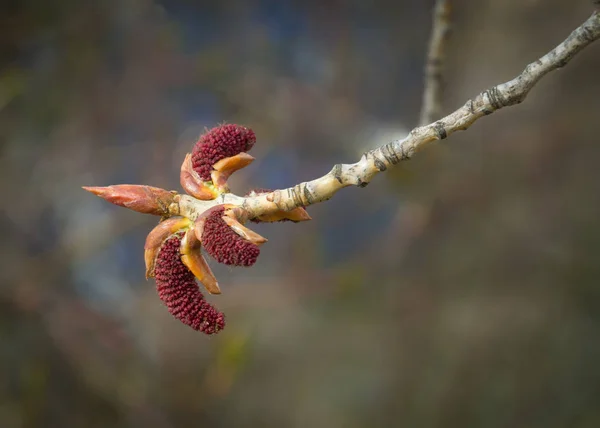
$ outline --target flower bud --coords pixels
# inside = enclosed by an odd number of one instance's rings
[[[160,188],[143,185],[133,185],[125,184],[123,185],[114,185],[103,187],[88,187],[84,186],[83,189],[92,193],[112,203],[138,212],[162,216],[168,214],[168,207],[173,201],[175,193]]]

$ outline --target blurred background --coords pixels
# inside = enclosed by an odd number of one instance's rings
[[[228,327],[216,337],[205,337],[172,318],[156,295],[154,280],[144,280],[143,243],[157,219],[110,205],[80,187],[138,182],[178,190],[179,165],[204,128],[225,122],[249,125],[258,135],[254,164],[234,176],[232,188],[241,194],[254,187],[285,187],[325,174],[335,162],[355,162],[363,151],[403,136],[418,122],[432,1],[124,0],[4,1],[0,11],[0,230],[0,427],[547,427],[599,427],[600,423],[600,147],[598,139],[600,43],[583,50],[567,67],[542,79],[523,104],[500,111],[378,177],[366,189],[346,188],[329,202],[309,207],[312,223],[259,225],[254,228],[270,240],[252,269],[214,267],[225,294],[211,299],[227,316]],[[509,79],[557,44],[592,13],[591,1],[529,0],[481,1],[453,0],[453,30],[447,54],[444,112],[450,112],[481,91]]]

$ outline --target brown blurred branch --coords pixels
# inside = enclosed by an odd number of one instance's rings
[[[440,140],[457,131],[467,129],[478,119],[504,107],[511,106],[522,102],[536,83],[549,72],[563,67],[578,53],[600,37],[600,12],[597,11],[561,43],[545,55],[527,66],[521,74],[509,81],[486,90],[466,102],[462,107],[445,117],[433,123],[413,129],[406,138],[394,141],[365,153],[356,164],[336,164],[328,174],[311,181],[298,184],[293,187],[251,197],[241,197],[230,193],[226,193],[211,201],[201,201],[187,195],[178,195],[169,209],[171,215],[182,215],[194,220],[207,209],[218,204],[229,203],[241,206],[246,209],[248,216],[252,218],[282,210],[286,211],[328,200],[340,189],[352,185],[360,187],[366,186],[376,174],[404,160],[410,159],[415,152],[434,140]]]
[[[450,32],[450,0],[436,0],[432,15],[432,27],[426,61],[424,77],[424,88],[421,113],[419,123],[420,126],[430,123],[440,116],[442,105],[443,83],[443,70],[445,53]]]

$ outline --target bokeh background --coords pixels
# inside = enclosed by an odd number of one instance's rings
[[[178,166],[204,128],[223,122],[244,124],[256,130],[255,163],[235,176],[232,187],[241,193],[253,187],[284,187],[325,174],[335,162],[355,162],[364,150],[404,136],[418,121],[432,1],[124,0],[4,0],[0,10],[0,256],[0,426],[4,428],[69,427],[600,427],[600,147],[597,128],[600,115],[600,43],[587,48],[562,70],[549,75],[536,86],[524,104],[498,112],[380,176],[364,189],[344,189],[329,202],[309,207],[312,223],[259,225],[254,229],[269,238],[255,267],[246,270],[214,266],[225,294],[211,300],[227,314],[228,327],[214,338],[199,334],[172,318],[157,297],[154,282],[144,280],[143,243],[156,218],[115,207],[83,191],[80,186],[138,182],[178,190]],[[560,42],[592,13],[591,1],[530,0],[480,1],[455,0],[453,10],[453,32],[448,51],[444,112],[449,112],[480,91],[516,76],[527,65]]]

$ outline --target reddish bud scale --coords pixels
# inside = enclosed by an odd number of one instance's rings
[[[258,246],[242,238],[223,221],[224,207],[211,212],[204,222],[201,241],[203,247],[207,252],[220,263],[228,265],[243,266],[252,266],[256,261],[261,251]]]
[[[194,170],[198,173],[202,180],[211,181],[211,176],[212,168],[215,163],[225,158],[234,156],[242,152],[246,152],[250,150],[256,142],[256,138],[254,132],[248,128],[233,124],[227,124],[210,129],[206,134],[202,135],[192,151],[192,165]]]
[[[155,278],[160,299],[164,302],[171,314],[185,324],[208,335],[217,333],[225,327],[224,315],[214,307],[206,301],[196,282],[193,274],[182,262],[180,256],[181,234],[171,237],[163,244],[157,258],[155,268]]]
[[[135,185],[125,184],[123,185],[115,185],[103,187],[94,187],[84,186],[83,189],[92,193],[112,203],[138,212],[162,216],[168,213],[168,207],[173,202],[175,194],[164,189],[143,185]]]

